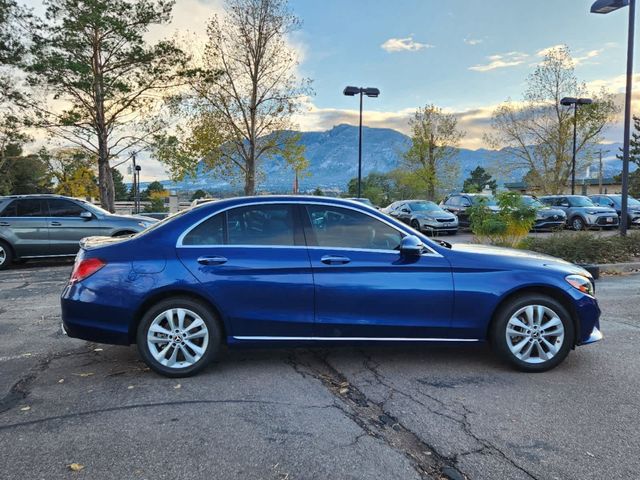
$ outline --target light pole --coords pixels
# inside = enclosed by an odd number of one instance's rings
[[[576,156],[577,116],[577,109],[578,105],[587,105],[592,103],[592,100],[588,98],[581,98],[565,97],[560,100],[561,105],[565,106],[569,106],[573,105],[574,109],[573,126],[573,153],[572,157],[571,180],[571,194],[574,195],[575,193],[575,178]]]
[[[378,97],[380,93],[379,89],[370,87],[359,87],[347,86],[343,91],[344,96],[354,96],[358,94],[360,95],[359,111],[359,131],[358,154],[358,192],[357,197],[361,198],[361,188],[362,166],[362,123],[363,101],[363,95],[374,98]]]
[[[629,165],[630,126],[631,116],[631,102],[632,86],[633,64],[633,48],[634,34],[635,12],[635,0],[598,0],[592,4],[591,13],[595,13],[606,14],[629,5],[628,36],[626,82],[625,106],[623,152],[622,188],[620,234],[626,237],[628,224],[628,187]]]

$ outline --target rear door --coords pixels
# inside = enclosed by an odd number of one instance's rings
[[[229,209],[212,216],[186,232],[178,241],[177,250],[180,260],[201,283],[206,292],[227,319],[233,330],[229,334],[239,340],[276,340],[288,337],[311,337],[314,319],[313,304],[313,281],[310,263],[296,206],[292,204],[273,204],[265,203]]]
[[[53,255],[73,255],[77,253],[79,249],[79,243],[82,238],[93,236],[97,236],[105,234],[108,230],[103,228],[100,221],[96,219],[94,215],[89,218],[82,218],[82,214],[91,213],[78,203],[62,198],[49,198],[47,201],[49,214],[48,219],[50,248]]]
[[[46,201],[40,198],[20,198],[12,201],[0,214],[0,227],[3,231],[3,235],[12,244],[18,257],[23,257],[51,255],[49,244],[46,210]]]

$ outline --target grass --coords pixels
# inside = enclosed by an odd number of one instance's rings
[[[536,238],[530,237],[523,240],[519,246],[521,248],[558,257],[573,263],[584,264],[595,264],[628,262],[636,260],[640,257],[640,232],[636,231],[628,233],[627,237],[621,237],[617,235],[604,237],[588,232],[562,232],[543,238]]]

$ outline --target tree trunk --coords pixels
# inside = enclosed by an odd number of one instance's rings
[[[255,162],[253,158],[247,160],[247,165],[246,163],[247,168],[245,174],[245,184],[244,191],[245,195],[250,196],[255,195],[255,190],[256,186],[255,181]]]
[[[114,186],[112,174],[109,162],[106,136],[101,135],[99,139],[98,175],[99,190],[101,207],[111,212],[115,212],[114,197]]]

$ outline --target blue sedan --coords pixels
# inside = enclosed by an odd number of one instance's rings
[[[472,343],[489,341],[499,356],[521,371],[540,372],[557,366],[574,347],[601,340],[598,304],[594,296],[594,280],[585,269],[555,258],[521,251],[476,245],[454,245],[429,239],[400,222],[359,202],[319,197],[275,196],[239,198],[210,202],[175,215],[134,236],[123,238],[93,237],[83,240],[72,274],[61,298],[63,325],[69,336],[95,342],[127,345],[136,343],[141,357],[155,371],[170,377],[189,376],[203,369],[218,353],[223,345],[234,346],[358,344],[364,342]]]

